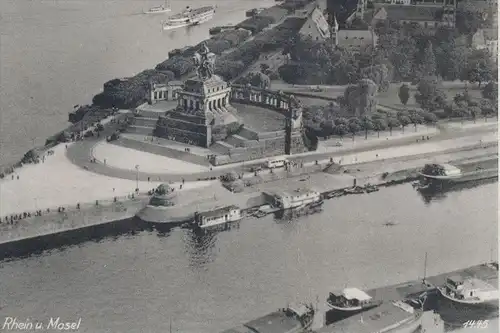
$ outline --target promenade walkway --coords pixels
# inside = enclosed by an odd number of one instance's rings
[[[349,144],[346,139],[346,147],[321,147],[316,151],[285,157],[289,160],[304,163],[312,163],[331,159],[344,159],[344,163],[354,163],[361,162],[361,159],[369,159],[396,157],[400,154],[405,155],[424,153],[428,151],[437,151],[474,143],[479,141],[496,140],[496,128],[492,123],[486,126],[442,132],[433,136],[431,140],[417,143],[415,136],[400,137],[396,140],[375,140],[371,142],[358,138],[357,142]],[[142,161],[146,160],[148,155],[135,155],[134,162],[127,162],[123,165],[111,160],[113,156],[107,157],[107,164],[103,164],[104,156],[97,156],[98,162],[94,163],[89,162],[94,156],[90,155],[92,148],[99,142],[94,140],[75,143],[68,148],[67,153],[68,158],[75,164],[92,172],[110,177],[133,180],[163,182],[194,181],[211,177],[218,177],[230,171],[241,173],[247,172],[251,166],[264,164],[267,158],[245,163],[238,163],[202,170],[196,169],[196,165],[179,161],[174,171],[165,171],[171,161],[168,157],[156,156],[154,165],[145,166]],[[138,171],[134,168],[136,164],[143,164]],[[179,167],[183,168],[185,172],[180,172]]]

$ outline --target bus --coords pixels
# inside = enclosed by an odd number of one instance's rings
[[[269,160],[267,163],[267,167],[270,169],[283,167],[286,165],[287,161],[285,158],[281,158],[277,159]]]

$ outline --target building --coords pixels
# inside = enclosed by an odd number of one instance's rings
[[[170,81],[167,83],[160,84],[154,83],[150,83],[149,91],[148,96],[148,103],[153,104],[159,101],[166,100],[177,100],[177,92],[182,91],[183,83],[180,81]]]
[[[453,28],[455,25],[455,10],[452,5],[443,7],[439,6],[416,6],[394,5],[379,8],[373,16],[370,23],[374,26],[380,22],[383,22],[389,19],[397,22],[402,25],[409,24],[417,24],[426,29],[433,30],[442,27],[448,27]]]
[[[337,46],[355,51],[360,51],[367,48],[376,46],[378,38],[376,34],[370,29],[366,30],[360,30],[346,29],[344,30],[338,30],[336,33],[336,38],[335,43]]]
[[[486,49],[492,56],[496,60],[498,57],[498,33],[497,29],[493,29],[489,28],[490,29],[479,29],[472,37],[472,47],[476,49]]]
[[[155,120],[150,112],[147,119],[143,116],[136,119],[142,123],[156,121],[153,135],[184,143],[210,148],[212,154],[207,156],[211,164],[218,165],[239,162],[280,155],[299,153],[307,151],[303,137],[302,114],[303,106],[294,96],[283,93],[255,87],[233,84],[232,85],[213,73],[215,56],[204,44],[199,52],[195,53],[194,61],[198,69],[198,75],[185,81],[182,90],[176,92],[178,103],[175,109],[162,112]],[[252,129],[248,124],[241,126],[244,120],[251,122],[251,112],[250,108],[263,109],[270,112],[277,112],[281,114],[284,122],[273,128],[261,128],[261,124],[257,127]]]
[[[330,27],[326,18],[323,13],[325,11],[319,7],[317,3],[312,3],[304,9],[296,11],[294,15],[286,20],[293,20],[300,25],[299,30],[299,34],[305,37],[309,37],[313,40],[328,40],[331,36],[330,31]]]

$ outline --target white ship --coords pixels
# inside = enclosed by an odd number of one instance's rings
[[[182,12],[169,17],[169,19],[162,23],[163,30],[169,30],[177,28],[195,25],[200,24],[209,20],[212,19],[215,13],[215,6],[206,6],[203,7],[192,9],[188,7]]]
[[[144,11],[144,14],[157,14],[169,12],[171,11],[170,5],[168,2],[168,0],[165,0],[164,4],[160,6],[152,7],[148,10]]]
[[[476,278],[469,278],[465,279],[459,276],[454,276],[446,279],[446,282],[444,286],[438,288],[441,295],[445,298],[456,304],[462,304],[460,305],[470,306],[490,304],[498,307],[499,293],[498,289],[484,281]]]

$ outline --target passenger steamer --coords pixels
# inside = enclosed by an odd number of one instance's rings
[[[168,4],[168,0],[165,0],[164,4],[160,6],[153,7],[146,11],[144,11],[144,14],[157,14],[169,12],[171,11],[170,5]]]
[[[203,7],[192,9],[188,7],[182,12],[178,14],[172,16],[162,24],[164,30],[169,30],[182,27],[197,25],[212,19],[215,13],[215,6],[206,6]]]

